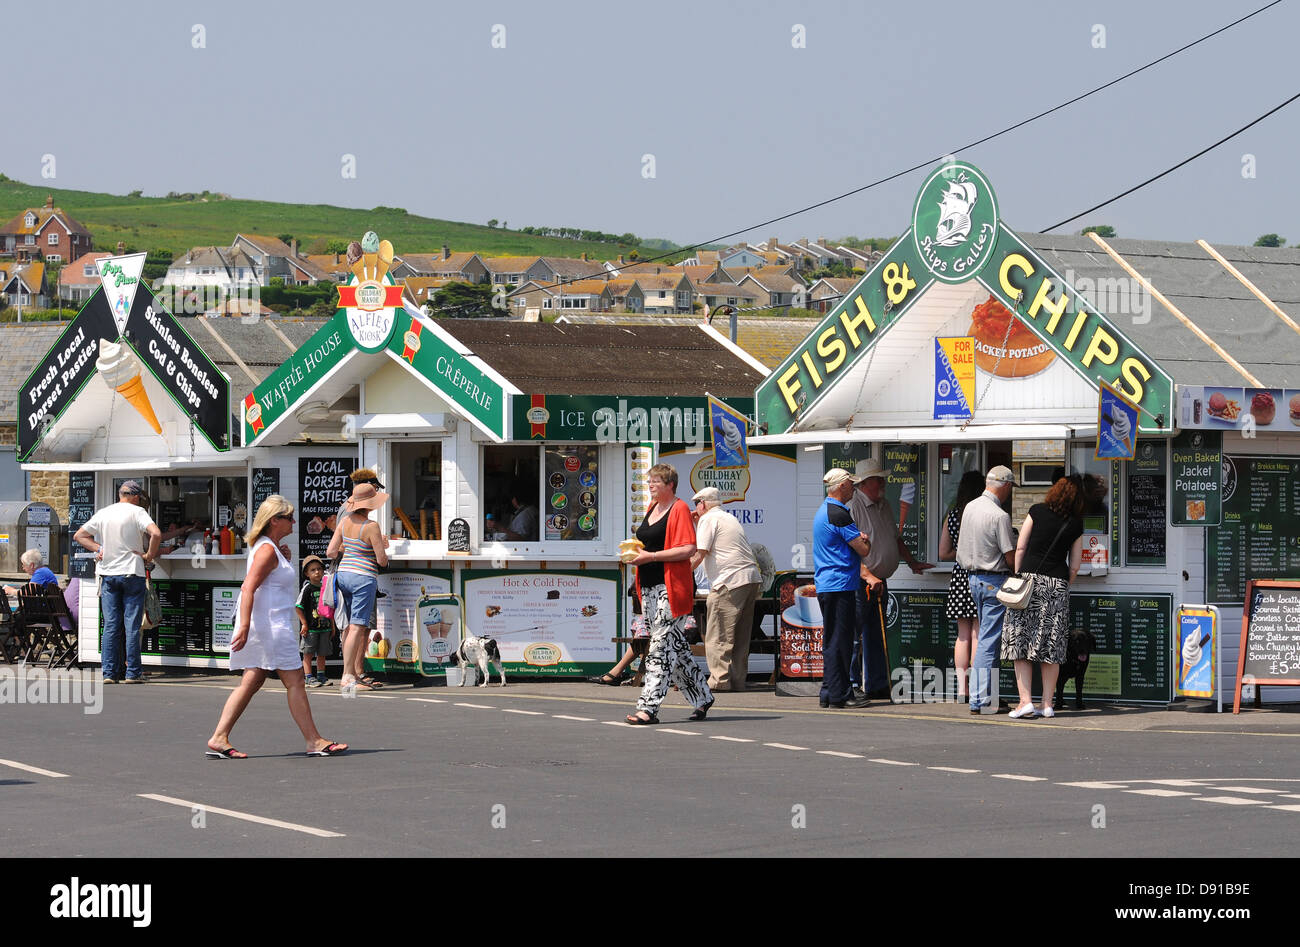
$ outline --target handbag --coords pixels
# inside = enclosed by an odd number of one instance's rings
[[[337,585],[332,563],[330,567],[323,575],[319,592],[316,611],[319,617],[325,619],[333,619],[337,602]]]
[[[161,606],[159,593],[156,587],[151,583],[151,570],[146,570],[146,590],[140,627],[144,630],[153,630],[161,624]]]
[[[1034,582],[1034,574],[1025,575],[1018,575],[1006,578],[996,594],[996,599],[1010,609],[1019,610],[1026,609],[1032,597]],[[1051,551],[1069,523],[1068,518],[1063,523],[1047,549],[1040,559],[1039,568],[1045,563]]]

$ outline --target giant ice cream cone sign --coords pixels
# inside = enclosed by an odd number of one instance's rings
[[[99,342],[99,355],[96,368],[110,389],[121,394],[144,418],[157,434],[161,434],[161,427],[142,382],[141,366],[127,345],[101,338]]]
[[[354,342],[363,352],[377,353],[386,346],[396,324],[396,310],[402,306],[402,287],[394,282],[389,273],[394,257],[392,244],[371,231],[366,233],[359,243],[354,241],[348,248],[348,260],[354,276],[349,284],[338,287],[340,309],[345,311],[346,325]]]

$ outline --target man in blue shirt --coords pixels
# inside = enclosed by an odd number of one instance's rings
[[[817,595],[823,619],[823,682],[820,694],[820,707],[865,707],[869,700],[852,696],[849,675],[853,643],[856,627],[856,593],[861,584],[861,559],[869,554],[870,544],[855,525],[847,505],[854,488],[853,479],[845,469],[833,468],[823,477],[828,496],[815,516],[813,527],[813,554]]]

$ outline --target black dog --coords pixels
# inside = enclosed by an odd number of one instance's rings
[[[1069,634],[1065,662],[1060,666],[1053,705],[1056,710],[1062,706],[1065,682],[1073,676],[1075,683],[1075,710],[1081,710],[1084,706],[1082,697],[1085,677],[1090,655],[1096,649],[1096,640],[1092,633],[1084,629],[1073,629]]]

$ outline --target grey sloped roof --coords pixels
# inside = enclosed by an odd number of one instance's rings
[[[0,324],[0,350],[5,354],[0,360],[0,424],[11,424],[15,422],[17,409],[17,393],[29,374],[44,357],[63,331],[69,326],[69,322],[18,323]]]
[[[1300,336],[1196,243],[1111,239],[1106,242],[1180,311],[1268,387],[1300,387]],[[1107,292],[1101,280],[1131,282],[1127,273],[1089,238],[1020,233],[1022,239],[1114,321],[1121,330],[1181,384],[1244,386],[1250,383],[1158,302],[1150,299],[1150,320],[1135,311],[1132,295]],[[1300,253],[1292,249],[1214,246],[1293,320],[1300,322]]]

